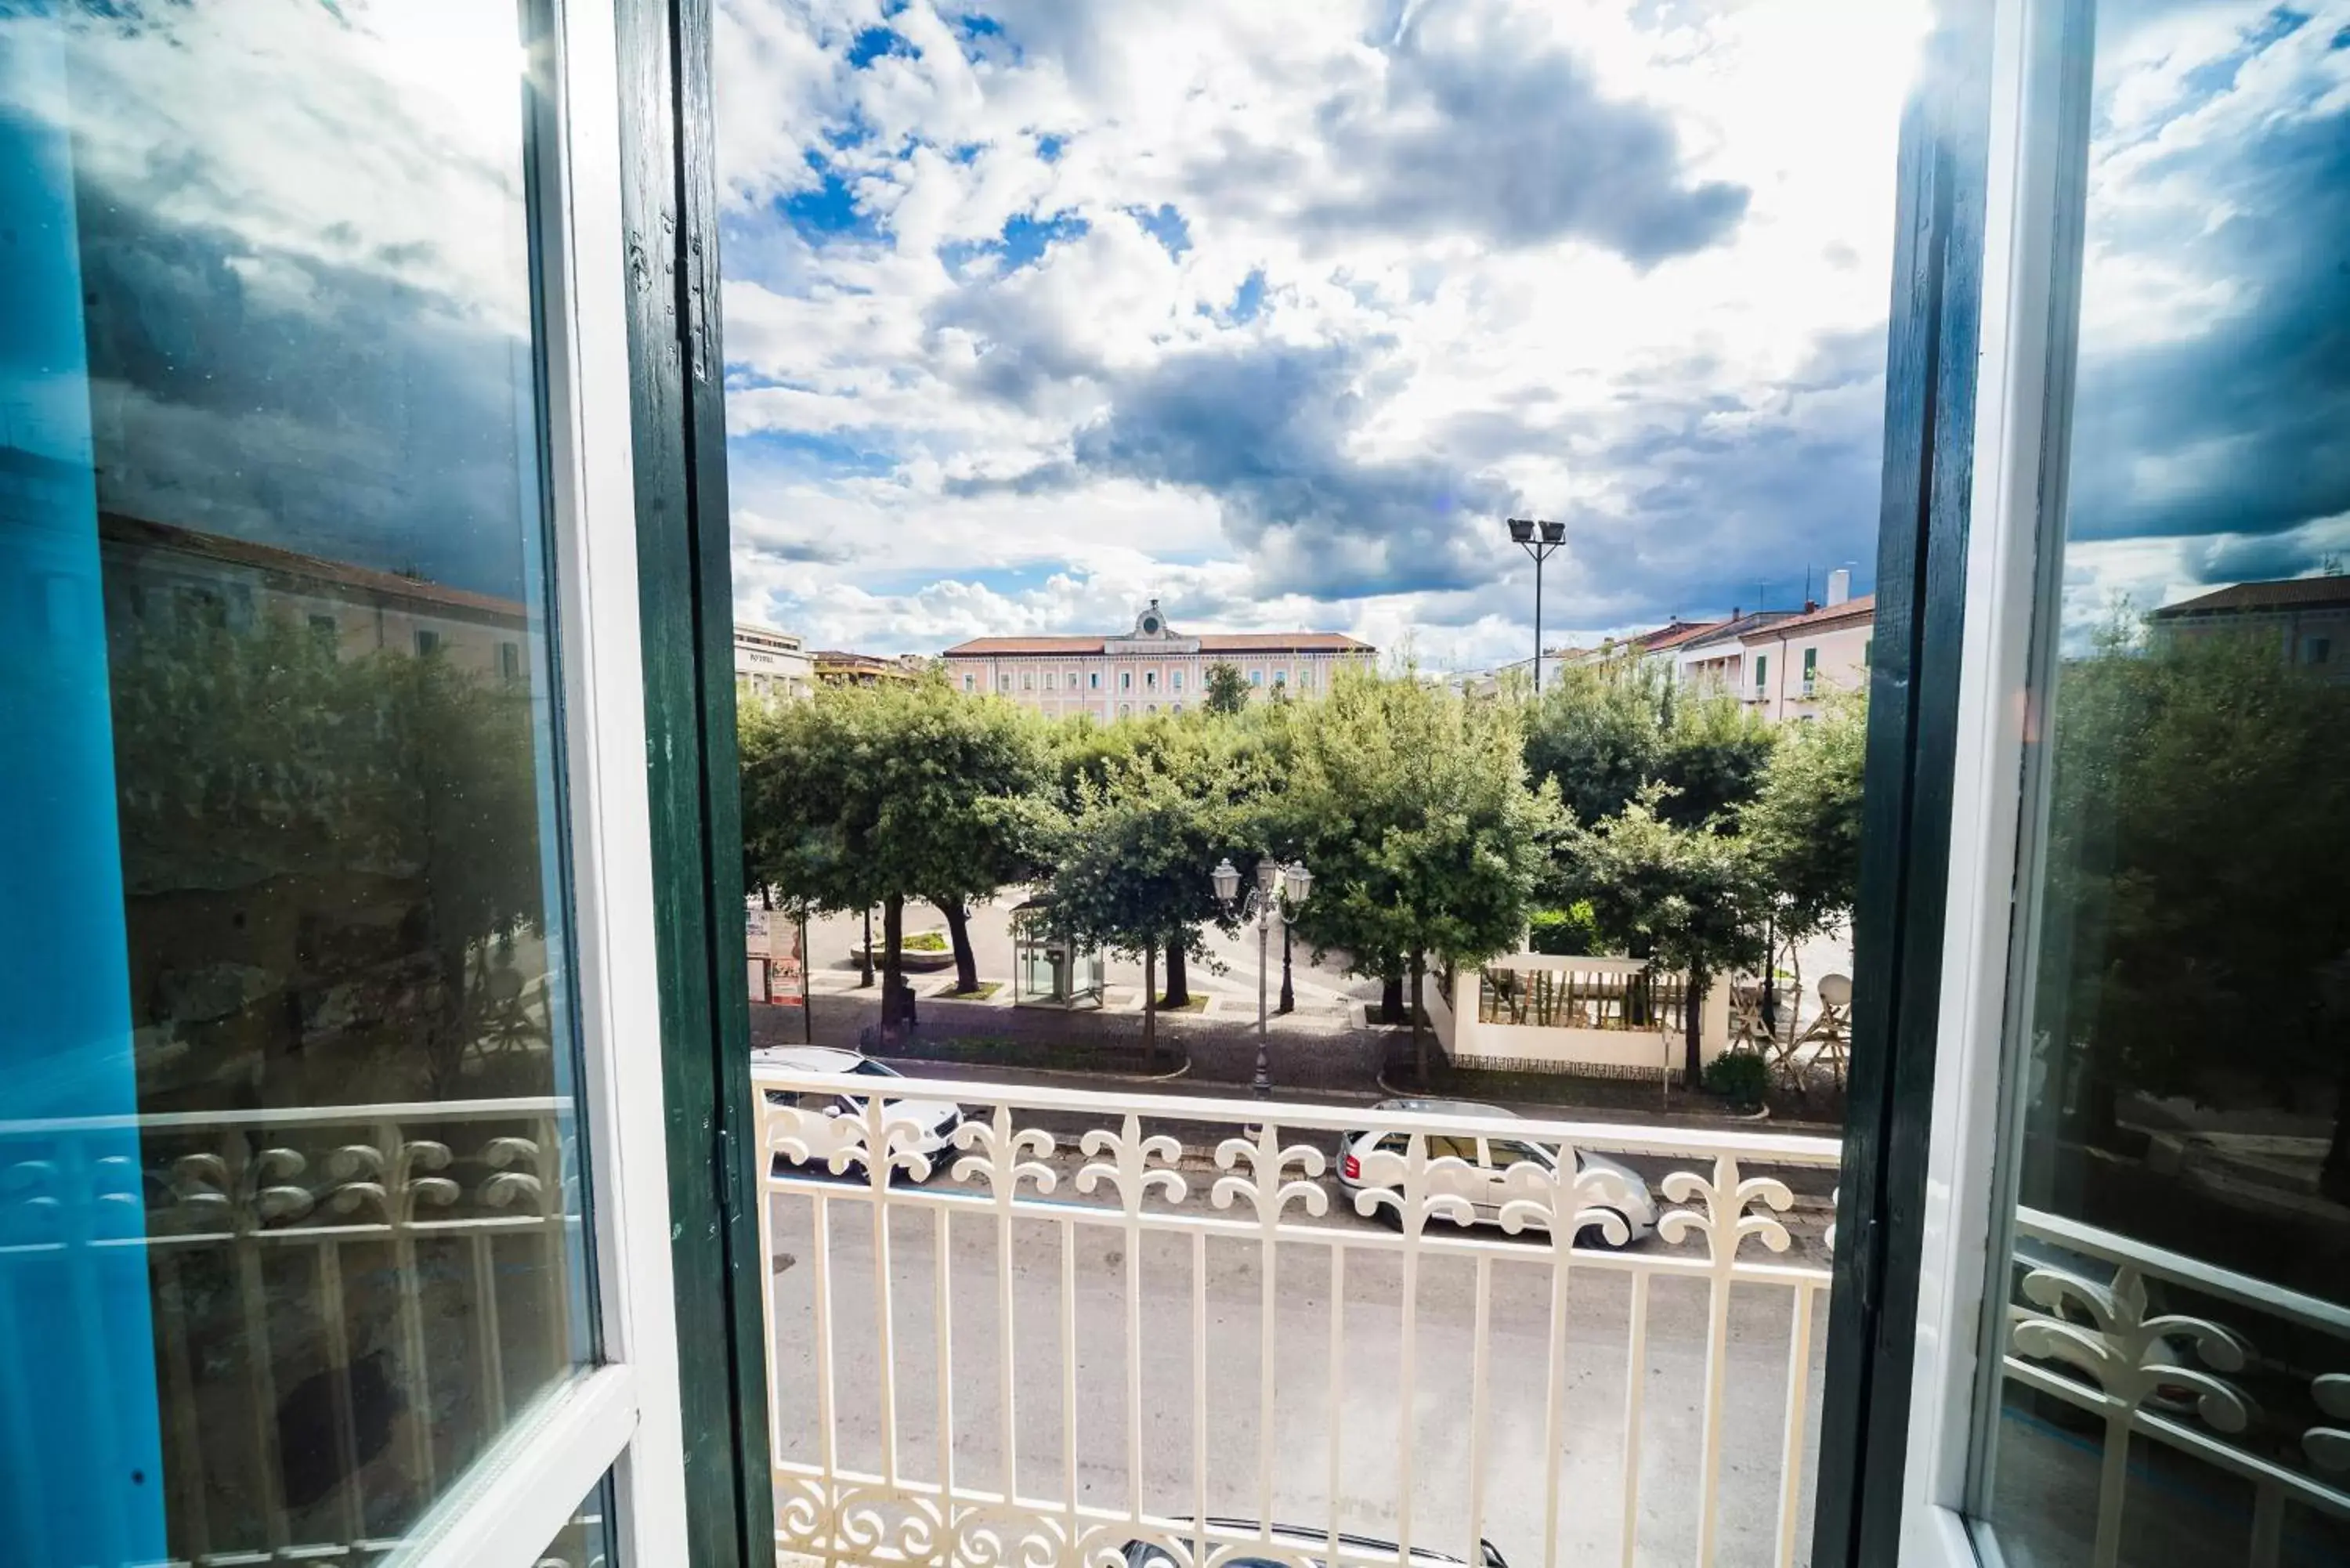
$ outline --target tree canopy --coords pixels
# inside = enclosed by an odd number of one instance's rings
[[[1697,1083],[1700,1070],[1699,1017],[1710,978],[1761,961],[1761,933],[1767,888],[1752,845],[1740,835],[1675,825],[1661,813],[1664,787],[1651,784],[1616,815],[1593,826],[1575,825],[1564,837],[1558,862],[1562,890],[1568,898],[1588,903],[1596,929],[1611,939],[1690,977],[1685,1012],[1688,1082]]]
[[[1042,736],[1035,719],[999,699],[959,695],[934,675],[909,684],[824,687],[808,701],[754,707],[741,720],[746,859],[754,877],[781,893],[786,908],[847,911],[884,907],[884,1025],[898,1022],[902,906],[910,898],[931,901],[946,914],[964,988],[976,982],[963,918],[968,904],[1043,870],[1037,809],[1050,776]]]
[[[1466,701],[1408,672],[1387,679],[1365,672],[1343,672],[1324,700],[1295,708],[1287,787],[1265,818],[1270,840],[1294,846],[1317,879],[1297,928],[1319,947],[1348,951],[1359,971],[1384,974],[1401,963],[1418,988],[1430,960],[1448,968],[1515,949],[1534,907],[1552,845],[1565,825],[1555,784],[1530,787],[1523,762],[1523,734],[1515,704]],[[1419,1028],[1419,997],[1411,1001],[1415,1033]]]
[[[1209,665],[1206,671],[1206,692],[1204,705],[1209,713],[1227,715],[1239,713],[1248,706],[1250,690],[1239,667],[1227,660],[1218,660]]]
[[[1690,693],[1637,659],[1565,666],[1531,708],[1525,725],[1524,762],[1534,779],[1554,781],[1567,809],[1585,825],[1617,815],[1650,784],[1667,786],[1656,807],[1666,820],[1681,826],[1731,826],[1730,815],[1755,795],[1770,763],[1776,732],[1732,697],[1719,693]]]
[[[1742,826],[1753,842],[1762,874],[1774,896],[1776,925],[1783,937],[1794,940],[1827,930],[1847,920],[1857,898],[1861,832],[1862,776],[1866,748],[1866,706],[1863,693],[1832,695],[1814,722],[1794,725],[1780,741],[1759,793],[1742,813]]]

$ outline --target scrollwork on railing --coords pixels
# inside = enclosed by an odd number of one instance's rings
[[[2350,1472],[2350,1428],[2318,1425],[2308,1429],[2302,1438],[2303,1447],[2314,1467],[2333,1473]],[[2350,1427],[2350,1375],[2330,1374],[2318,1376],[2312,1384],[2312,1397],[2323,1414]]]
[[[985,1180],[999,1208],[1009,1209],[1024,1179],[1041,1195],[1052,1193],[1057,1184],[1056,1175],[1040,1160],[1053,1152],[1055,1144],[1051,1134],[1036,1128],[1014,1129],[1009,1106],[999,1106],[990,1122],[966,1121],[957,1127],[952,1138],[956,1147],[969,1151],[954,1162],[951,1174],[958,1181]]]
[[[1143,1137],[1139,1116],[1130,1113],[1124,1116],[1120,1132],[1101,1128],[1087,1129],[1079,1139],[1079,1151],[1089,1158],[1073,1179],[1076,1191],[1090,1195],[1106,1180],[1117,1190],[1123,1210],[1130,1217],[1140,1215],[1145,1199],[1155,1190],[1170,1205],[1181,1205],[1189,1192],[1185,1180],[1173,1168],[1181,1157],[1181,1144],[1172,1137],[1162,1134]]]
[[[493,1171],[482,1183],[479,1195],[483,1202],[492,1208],[505,1209],[521,1203],[534,1208],[541,1206],[551,1186],[542,1167],[542,1151],[536,1140],[515,1136],[493,1137],[484,1147],[479,1158]]]
[[[421,1175],[417,1172],[446,1170],[454,1161],[449,1145],[435,1139],[396,1137],[397,1151],[392,1160],[391,1207],[398,1224],[415,1224],[421,1205],[444,1209],[455,1206],[463,1191],[455,1180],[440,1175]]]
[[[307,1158],[293,1147],[267,1147],[247,1154],[241,1140],[233,1140],[232,1154],[197,1153],[172,1161],[168,1187],[178,1205],[201,1226],[213,1225],[238,1234],[252,1234],[276,1221],[307,1216],[316,1204],[312,1190],[293,1182],[309,1168]]]
[[[1426,1134],[1409,1134],[1403,1152],[1375,1147],[1358,1156],[1364,1186],[1355,1192],[1354,1208],[1362,1217],[1376,1218],[1382,1208],[1410,1236],[1422,1234],[1430,1220],[1443,1219],[1463,1228],[1475,1222],[1473,1199],[1484,1179],[1463,1158],[1450,1154],[1429,1158]]]
[[[1243,1158],[1249,1163],[1250,1175],[1228,1174],[1218,1178],[1211,1188],[1211,1201],[1217,1209],[1228,1209],[1243,1198],[1252,1205],[1262,1231],[1269,1238],[1277,1231],[1283,1210],[1295,1202],[1308,1215],[1318,1218],[1327,1213],[1327,1199],[1318,1181],[1326,1166],[1322,1151],[1307,1145],[1281,1146],[1279,1127],[1268,1119],[1258,1127],[1254,1137],[1231,1137],[1219,1142],[1214,1159],[1218,1168],[1232,1173]],[[1303,1172],[1304,1179],[1286,1180],[1285,1172],[1294,1165]]]
[[[860,1119],[842,1115],[836,1105],[817,1109],[791,1105],[769,1105],[764,1108],[764,1152],[800,1166],[822,1166],[837,1176],[845,1175],[854,1166],[862,1166],[867,1155],[865,1126]]]
[[[2193,1392],[2196,1414],[2216,1431],[2232,1434],[2246,1431],[2257,1409],[2248,1394],[2219,1375],[2241,1373],[2250,1359],[2250,1346],[2236,1332],[2206,1319],[2178,1314],[2147,1315],[2146,1282],[2140,1270],[2120,1266],[2109,1287],[2054,1269],[2033,1269],[2024,1276],[2021,1293],[2047,1315],[2022,1315],[2012,1324],[2010,1343],[2018,1355],[2064,1363],[2089,1377],[2106,1396],[2134,1410],[2160,1389],[2185,1388]],[[2204,1367],[2185,1365],[2171,1347],[2189,1347]]]
[[[1723,1267],[1734,1260],[1743,1241],[1757,1239],[1771,1251],[1783,1253],[1790,1248],[1791,1237],[1773,1211],[1783,1212],[1792,1207],[1794,1197],[1784,1183],[1773,1178],[1742,1177],[1736,1157],[1719,1156],[1711,1179],[1690,1169],[1668,1173],[1660,1186],[1667,1199],[1686,1206],[1667,1211],[1659,1221],[1659,1234],[1667,1243],[1680,1244],[1694,1231],[1705,1235],[1710,1258]],[[1768,1207],[1760,1212],[1752,1208],[1758,1200]]]
[[[1059,1518],[1014,1504],[983,1504],[960,1510],[953,1522],[951,1561],[961,1568],[1059,1568],[1071,1546]]]
[[[1596,1229],[1611,1246],[1626,1245],[1632,1234],[1624,1214],[1632,1205],[1632,1196],[1614,1172],[1597,1168],[1578,1168],[1572,1148],[1559,1150],[1560,1168],[1575,1171],[1565,1179],[1539,1162],[1524,1158],[1509,1167],[1502,1176],[1497,1220],[1504,1232],[1515,1234],[1530,1228],[1548,1231],[1558,1249],[1568,1249],[1583,1231]]]

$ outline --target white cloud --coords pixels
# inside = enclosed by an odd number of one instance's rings
[[[1762,575],[1787,585],[1873,540],[1876,391],[1890,261],[1896,125],[1923,7],[1866,0],[1721,6],[1694,24],[1645,26],[1629,6],[1544,1],[1306,7],[1165,0],[1107,6],[1022,0],[985,7],[994,29],[920,0],[883,18],[875,5],[723,0],[719,110],[727,221],[729,393],[745,611],[795,616],[816,641],[925,650],[944,634],[1120,626],[1137,595],[1159,591],[1179,622],[1267,625],[1295,613],[1446,662],[1489,662],[1530,641],[1531,575],[1503,543],[1498,517],[1516,506],[1568,518],[1579,548],[1552,566],[1548,618],[1613,627],[1699,607]],[[809,550],[813,539],[917,540],[919,553]],[[1742,492],[1741,453],[1752,447],[1766,466]],[[1794,482],[1806,466],[1821,479],[1814,504]]]

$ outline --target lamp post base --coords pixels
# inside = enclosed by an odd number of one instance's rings
[[[1269,1097],[1272,1091],[1268,1044],[1267,987],[1269,959],[1269,911],[1260,911],[1258,918],[1260,942],[1259,986],[1259,1036],[1254,1075],[1252,1083],[1252,1091],[1260,1097]]]

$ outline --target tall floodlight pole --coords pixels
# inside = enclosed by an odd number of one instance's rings
[[[1514,518],[1506,520],[1512,540],[1524,549],[1536,564],[1534,629],[1534,691],[1539,696],[1543,651],[1542,630],[1543,566],[1547,557],[1564,544],[1564,525],[1563,522]]]
[[[1279,923],[1286,935],[1293,909],[1307,899],[1313,877],[1301,860],[1282,867],[1266,856],[1256,866],[1254,881],[1239,910],[1243,921],[1254,923],[1260,940],[1258,1047],[1252,1090],[1260,1096],[1269,1096],[1273,1086],[1270,1070],[1268,1011],[1269,938],[1273,924]],[[1211,889],[1220,903],[1231,911],[1240,896],[1242,876],[1227,857],[1211,873]]]

